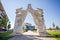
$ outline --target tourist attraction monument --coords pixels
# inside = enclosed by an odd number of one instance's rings
[[[44,23],[43,10],[39,8],[38,7],[35,11],[31,6],[31,4],[28,4],[27,9],[25,10],[21,9],[23,8],[16,9],[16,17],[14,26],[14,30],[13,31],[14,35],[21,35],[22,33],[22,24],[23,24],[27,14],[30,13],[31,13],[32,16],[34,20],[35,24],[35,25],[37,28],[37,32],[39,35],[43,35],[46,34],[46,28]]]

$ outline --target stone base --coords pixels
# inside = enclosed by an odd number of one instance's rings
[[[39,36],[47,36],[49,34],[46,32],[40,32]]]

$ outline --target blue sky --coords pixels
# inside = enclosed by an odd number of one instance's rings
[[[16,14],[16,9],[21,8],[26,9],[28,4],[32,4],[33,9],[39,8],[43,9],[44,15],[45,24],[47,28],[51,27],[52,26],[52,22],[53,22],[60,27],[60,0],[1,0],[1,1],[6,12],[8,16],[12,26],[13,29],[14,25]],[[25,22],[28,22],[34,25],[33,19],[31,15],[32,14],[28,14],[26,18]],[[28,20],[28,18],[29,18],[29,19]]]

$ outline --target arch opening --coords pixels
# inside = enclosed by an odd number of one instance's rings
[[[22,34],[27,35],[37,35],[37,28],[36,28],[34,20],[32,15],[29,11],[27,15],[28,16],[26,16],[22,26]]]

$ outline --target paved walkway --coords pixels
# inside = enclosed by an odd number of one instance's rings
[[[51,38],[45,37],[39,37],[31,35],[32,36],[28,35],[21,35],[23,36],[17,35],[19,36],[16,36],[8,40],[57,40],[55,38]]]
[[[37,33],[35,33],[29,30],[29,31],[22,34],[26,35],[40,35]]]
[[[36,36],[39,35],[30,31],[27,32],[23,34],[25,35],[19,35],[12,37],[14,38],[8,39],[11,40],[57,40],[55,38],[43,37]]]

